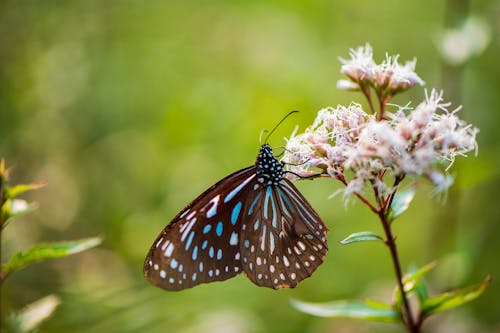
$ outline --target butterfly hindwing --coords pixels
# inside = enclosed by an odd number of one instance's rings
[[[327,228],[318,215],[300,193],[287,179],[283,178],[278,185],[266,185],[253,191],[247,205],[241,233],[241,245],[242,267],[249,279],[257,285],[275,289],[284,288],[293,288],[301,281],[311,275],[322,262],[327,252],[326,238]]]
[[[185,208],[167,225],[154,242],[146,258],[144,266],[144,274],[152,283],[164,289],[171,290],[179,290],[189,288],[204,283],[226,280],[240,273],[242,269],[239,258],[240,254],[239,234],[242,219],[245,193],[252,184],[255,176],[255,165],[234,173],[221,180],[199,196]]]

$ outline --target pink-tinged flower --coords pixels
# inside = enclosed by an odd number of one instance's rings
[[[426,83],[415,73],[416,59],[408,61],[402,66],[398,61],[399,55],[390,56],[386,54],[386,58],[381,64],[376,64],[373,58],[373,54],[372,47],[367,43],[364,47],[360,47],[350,50],[350,60],[340,59],[342,65],[341,72],[351,80],[340,80],[336,83],[338,88],[344,90],[364,90],[371,86],[381,98],[391,97],[400,92],[405,91],[417,84],[422,85]]]
[[[362,85],[363,82],[369,82],[373,80],[373,72],[376,67],[376,65],[373,59],[373,53],[371,45],[367,43],[364,47],[359,47],[356,49],[350,49],[350,59],[346,60],[341,58],[339,59],[342,63],[341,72],[352,80],[352,81]]]
[[[392,96],[400,92],[405,91],[417,84],[422,86],[426,83],[415,73],[416,59],[408,61],[403,65],[398,64],[399,55],[392,56],[386,55],[386,60],[379,65],[375,71],[375,89],[383,91],[385,96],[391,95]]]
[[[387,119],[377,120],[375,116],[365,113],[359,104],[353,103],[348,106],[327,107],[319,111],[313,123],[304,133],[297,134],[295,130],[287,144],[284,160],[288,165],[289,170],[300,176],[308,176],[320,172],[348,183],[344,194],[359,192],[368,182],[381,192],[387,190],[384,183],[380,181],[380,174],[391,174],[395,176],[409,175],[415,178],[424,177],[431,180],[436,186],[436,190],[443,190],[452,184],[451,179],[441,167],[443,160],[451,165],[458,154],[464,156],[469,152],[477,149],[476,137],[478,130],[457,117],[458,109],[448,112],[449,103],[443,102],[442,93],[432,90],[414,110],[408,111],[408,107],[402,108]],[[347,180],[345,170],[350,170],[354,176]]]

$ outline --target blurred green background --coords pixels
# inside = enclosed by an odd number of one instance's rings
[[[428,322],[428,332],[500,332],[499,252],[500,212],[498,205],[499,173],[500,70],[499,61],[500,2],[494,0],[460,1],[135,1],[67,1],[3,0],[0,5],[0,154],[13,169],[12,183],[46,180],[49,186],[26,197],[39,202],[39,211],[11,222],[2,236],[2,263],[15,251],[25,250],[35,242],[65,240],[101,235],[106,239],[102,246],[75,256],[33,265],[11,276],[2,287],[2,311],[16,310],[48,294],[58,294],[63,300],[53,317],[40,326],[42,332],[402,332],[399,326],[314,317],[297,312],[289,304],[290,297],[310,301],[371,297],[380,300],[390,299],[394,278],[387,250],[376,244],[341,246],[337,242],[352,232],[381,229],[373,215],[357,202],[344,206],[340,196],[330,200],[326,198],[340,187],[336,182],[321,180],[296,184],[329,225],[330,250],[325,263],[296,289],[276,291],[256,287],[243,276],[173,294],[151,286],[142,276],[142,262],[155,236],[185,204],[226,174],[253,163],[258,149],[260,130],[274,126],[291,109],[302,111],[287,121],[271,139],[271,145],[282,145],[297,123],[302,129],[312,122],[320,108],[362,100],[359,94],[337,91],[335,85],[340,76],[338,56],[347,58],[349,48],[371,42],[377,62],[389,54],[401,53],[401,61],[418,57],[417,71],[429,87],[445,88],[445,98],[464,106],[461,116],[480,128],[478,157],[460,158],[450,172],[458,177],[446,203],[431,194],[432,186],[423,183],[413,205],[395,226],[404,267],[423,265],[437,258],[439,266],[427,277],[433,292],[475,283],[491,273],[494,281],[486,293],[476,301],[451,312],[440,314]],[[437,41],[446,27],[453,27],[470,14],[482,19],[491,40],[485,51],[456,66],[449,66],[437,50]],[[408,94],[401,95],[394,103],[423,100],[423,89],[416,87]]]

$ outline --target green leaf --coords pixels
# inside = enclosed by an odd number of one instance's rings
[[[393,199],[389,210],[387,214],[391,222],[399,216],[405,211],[407,210],[409,206],[415,195],[416,191],[413,187],[409,189],[401,192],[396,193]]]
[[[430,263],[417,270],[412,272],[404,277],[403,280],[403,284],[405,291],[406,292],[410,292],[416,289],[418,284],[418,283],[423,276],[431,270],[436,267],[436,262],[434,261]]]
[[[1,208],[2,221],[6,221],[8,219],[12,217],[23,215],[31,212],[37,209],[38,205],[37,203],[29,203],[25,200],[19,199],[7,199]]]
[[[426,316],[454,308],[471,301],[475,299],[481,295],[486,289],[489,285],[491,281],[491,277],[487,276],[481,283],[461,289],[459,289],[426,299],[422,305],[422,313]]]
[[[372,241],[384,241],[382,237],[374,233],[369,231],[364,231],[366,232],[360,232],[352,234],[348,236],[340,242],[340,243],[344,245],[357,242]]]
[[[428,294],[427,287],[425,283],[425,278],[422,277],[416,286],[415,291],[420,303],[422,303],[428,298]]]
[[[431,270],[437,265],[435,261],[424,266],[418,270],[414,268],[410,269],[410,273],[406,274],[403,278],[403,286],[406,294],[416,290],[418,295],[419,291],[420,293],[419,298],[421,301],[427,297],[425,284],[422,282],[423,276]],[[402,296],[399,290],[399,287],[396,286],[394,290],[394,302],[398,308],[402,302]]]
[[[21,184],[5,188],[5,196],[8,198],[13,198],[25,192],[38,189],[43,187],[47,185],[47,183],[45,182],[39,182],[37,183],[25,184]]]
[[[72,254],[78,253],[96,246],[100,244],[103,240],[99,237],[93,237],[95,238],[90,238],[73,241],[43,244],[36,245],[24,253],[23,252],[15,253],[6,264],[2,265],[2,272],[4,278],[15,271],[23,268],[29,264],[44,260],[68,256]]]
[[[326,303],[309,303],[296,300],[291,300],[291,305],[302,312],[317,316],[326,317],[343,317],[382,322],[401,322],[402,320],[400,313],[392,308],[390,305],[373,301],[355,301],[351,300],[330,302]]]

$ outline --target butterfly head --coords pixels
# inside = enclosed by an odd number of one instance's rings
[[[273,154],[271,146],[267,144],[263,144],[260,149],[256,162],[257,169],[257,173],[259,181],[265,185],[272,185],[277,186],[279,182],[284,176],[284,163],[279,161]]]

